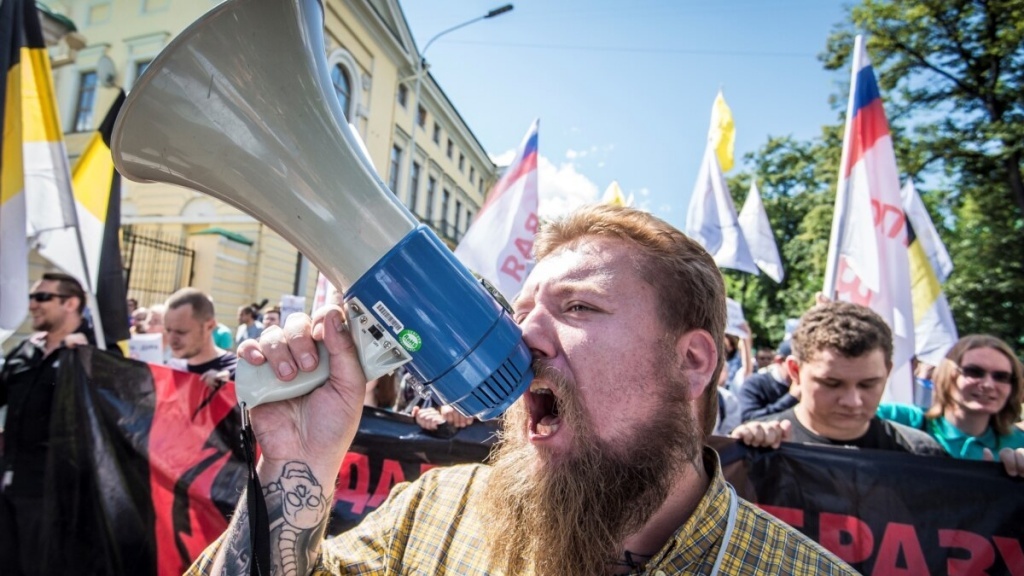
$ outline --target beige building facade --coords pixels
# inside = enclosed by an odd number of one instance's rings
[[[419,107],[413,100],[418,52],[397,0],[325,0],[325,53],[336,97],[365,144],[378,173],[406,206],[453,248],[483,204],[485,193],[495,181],[497,168],[429,72],[423,75]],[[311,304],[317,273],[285,238],[237,208],[198,192],[164,184],[141,184],[125,180],[122,189],[123,246],[129,294],[145,306],[161,301],[177,288],[192,285],[213,295],[220,322],[234,327],[237,307],[266,299],[273,305],[285,294],[304,295]],[[54,85],[72,164],[123,87],[127,92],[164,47],[189,24],[220,3],[212,0],[49,0],[50,10],[71,20],[85,42],[69,60],[59,44],[50,54],[70,61],[54,69]],[[416,146],[410,146],[409,134],[415,132]],[[36,258],[35,269],[46,265]]]

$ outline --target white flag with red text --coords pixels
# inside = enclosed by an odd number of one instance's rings
[[[517,295],[533,265],[532,247],[538,224],[538,192],[537,173],[539,120],[535,120],[526,135],[514,159],[493,188],[475,220],[457,247],[454,253],[465,266],[485,279],[501,292],[504,297],[510,301]]]
[[[874,72],[866,53],[862,36],[857,36],[854,47],[851,87],[835,208],[829,247],[824,290],[825,294],[838,300],[849,301],[870,307],[891,326],[894,342],[892,370],[883,401],[909,403],[913,402],[913,382],[909,363],[914,355],[914,326],[906,220],[900,196],[900,185],[893,144]]]

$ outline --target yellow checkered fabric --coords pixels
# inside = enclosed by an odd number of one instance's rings
[[[491,469],[483,465],[464,465],[431,470],[415,482],[395,486],[388,500],[354,529],[324,542],[314,575],[345,574],[375,576],[406,574],[456,574],[462,576],[503,573],[489,565],[482,527],[487,520],[474,512]],[[731,575],[804,575],[857,574],[850,567],[811,540],[747,502],[740,500],[735,527],[719,573]],[[717,455],[713,450],[704,449],[705,466],[713,474],[708,490],[689,519],[639,573],[660,576],[679,574],[709,574],[716,560],[727,523],[730,495],[723,479]],[[206,575],[220,542],[216,542],[205,551],[187,574]]]

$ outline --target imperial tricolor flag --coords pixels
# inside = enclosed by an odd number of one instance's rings
[[[947,300],[941,287],[952,271],[953,265],[948,253],[912,181],[908,181],[901,190],[903,205],[907,218],[908,232],[908,247],[915,328],[915,352],[919,360],[937,367],[958,339],[957,329]]]
[[[99,322],[108,347],[119,345],[125,350],[130,337],[126,302],[127,298],[119,238],[120,227],[121,179],[114,166],[109,145],[115,121],[126,94],[121,90],[103,121],[80,156],[72,172],[72,177],[77,225],[43,232],[38,236],[38,253],[66,272],[79,279],[83,286],[91,286],[95,289],[98,318],[94,315],[94,320]],[[77,247],[80,241],[83,248],[79,251]],[[87,268],[83,269],[83,255]]]
[[[857,36],[854,47],[851,86],[836,201],[827,261],[824,292],[833,298],[865,305],[877,312],[892,327],[894,342],[893,367],[884,397],[886,401],[911,403],[913,399],[913,383],[909,364],[914,354],[914,326],[909,265],[907,253],[908,239],[906,221],[900,195],[899,176],[889,128],[873,69],[868,59],[861,36]]]
[[[538,224],[538,202],[537,164],[539,119],[534,121],[526,135],[513,161],[491,191],[477,217],[455,250],[455,254],[465,266],[491,283],[507,299],[511,300],[520,290],[533,264],[532,247]]]
[[[47,229],[64,227],[74,222],[69,168],[59,120],[56,111],[49,56],[45,46],[35,3],[30,0],[4,0],[0,5],[0,132],[0,265],[0,328],[17,329],[28,312],[28,239]]]

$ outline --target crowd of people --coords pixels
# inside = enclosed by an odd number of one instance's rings
[[[235,332],[217,322],[211,297],[195,288],[180,289],[163,302],[131,311],[133,334],[161,333],[168,365],[194,373],[213,389],[234,378],[238,356],[257,366],[267,362],[283,382],[310,368],[295,361],[315,350],[314,333],[329,350],[330,379],[306,397],[265,404],[251,410],[251,421],[262,452],[259,468],[270,526],[270,562],[275,569],[317,574],[405,572],[581,574],[650,572],[852,574],[840,560],[798,532],[738,497],[723,478],[717,454],[704,445],[709,434],[729,435],[750,446],[769,448],[796,442],[1000,462],[1007,475],[1024,476],[1024,369],[1010,345],[990,335],[963,336],[933,371],[934,393],[930,406],[881,403],[892,368],[893,342],[890,327],[870,309],[844,302],[821,302],[804,313],[795,331],[774,349],[753,351],[749,330],[730,330],[722,275],[705,249],[651,214],[627,208],[592,205],[544,226],[535,239],[536,263],[512,309],[534,359],[535,378],[528,392],[507,412],[491,463],[432,470],[410,485],[403,484],[355,530],[324,540],[330,489],[366,406],[410,414],[425,430],[456,430],[474,421],[408,387],[400,372],[366,383],[338,307],[289,318],[286,336],[279,308],[241,307]],[[83,313],[86,294],[71,276],[47,273],[31,289],[30,306],[34,335],[11,350],[0,374],[0,400],[7,406],[0,505],[0,561],[17,557],[28,574],[39,553],[42,485],[58,349],[96,343]],[[264,551],[250,548],[248,500],[244,494],[227,532],[195,563],[194,574],[240,574]],[[288,502],[319,498],[297,515]]]
[[[738,397],[739,418],[729,419],[728,409],[720,413],[717,433],[730,435],[751,446],[777,448],[783,441],[895,451],[913,454],[979,460],[1000,460],[1009,475],[1024,476],[1024,429],[1021,424],[1023,370],[1019,359],[1004,341],[989,335],[971,335],[960,338],[932,374],[934,391],[931,407],[881,402],[892,369],[893,341],[890,327],[871,309],[851,303],[825,302],[806,311],[790,340],[784,342],[764,370],[725,390]]]

